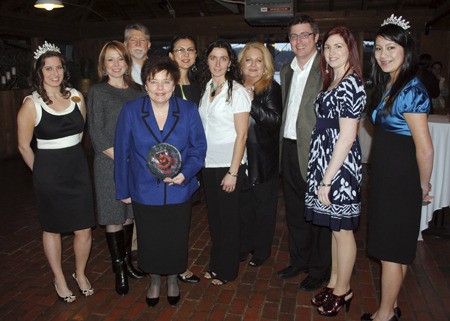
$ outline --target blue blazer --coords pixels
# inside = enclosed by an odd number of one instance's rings
[[[162,133],[158,127],[149,97],[145,96],[136,100],[125,103],[120,113],[116,127],[114,148],[115,180],[116,199],[125,199],[131,197],[132,201],[146,205],[157,205],[176,204],[184,202],[198,189],[199,185],[196,175],[204,165],[207,145],[203,126],[199,115],[197,106],[193,103],[174,97],[170,98],[168,115]],[[163,142],[172,144],[180,151],[182,159],[182,166],[181,171],[185,178],[184,184],[179,185],[165,183],[150,172],[146,164],[146,160],[149,149],[153,146]]]

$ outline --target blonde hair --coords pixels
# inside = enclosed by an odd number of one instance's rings
[[[262,53],[264,63],[265,67],[263,74],[260,80],[257,81],[254,86],[255,94],[259,94],[263,92],[267,89],[272,85],[275,69],[274,64],[274,60],[271,54],[264,44],[260,42],[248,42],[245,46],[240,52],[238,56],[238,62],[241,67],[244,62],[244,57],[247,51],[252,48],[257,49]],[[244,75],[241,76],[244,78]]]

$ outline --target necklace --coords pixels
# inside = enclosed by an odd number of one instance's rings
[[[210,96],[210,97],[214,97],[216,94],[216,92],[222,88],[226,81],[225,79],[222,83],[217,86],[214,86],[212,81],[210,84],[211,89]]]

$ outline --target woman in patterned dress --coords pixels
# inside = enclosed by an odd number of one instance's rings
[[[33,180],[39,217],[43,232],[43,245],[45,254],[54,275],[53,283],[59,299],[68,303],[75,301],[76,297],[69,289],[62,268],[62,248],[61,233],[74,232],[73,248],[75,255],[75,272],[71,275],[76,281],[82,295],[89,296],[95,293],[85,274],[85,268],[89,257],[92,240],[91,227],[95,225],[91,183],[86,158],[81,143],[82,136],[85,125],[86,109],[82,95],[76,90],[69,87],[66,65],[59,48],[51,44],[46,43],[35,52],[35,61],[33,71],[33,86],[35,90],[32,95],[25,97],[24,102],[18,114],[18,132],[19,150],[26,164],[33,172]],[[35,134],[37,141],[37,148],[34,152],[30,145]]]
[[[325,33],[321,57],[323,81],[323,87],[315,102],[317,121],[312,134],[307,178],[306,209],[305,216],[307,220],[321,226],[328,226],[332,231],[332,269],[329,284],[312,299],[312,304],[318,307],[320,315],[335,316],[345,304],[347,309],[354,295],[350,287],[350,279],[356,256],[356,247],[353,230],[359,227],[360,206],[360,186],[362,177],[361,152],[357,137],[358,123],[365,104],[366,98],[362,80],[362,74],[355,39],[347,27],[336,27]]]

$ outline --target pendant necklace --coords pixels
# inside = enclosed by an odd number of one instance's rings
[[[215,96],[217,91],[221,89],[225,83],[226,81],[225,79],[222,83],[217,86],[214,86],[212,81],[210,84],[211,90],[210,96],[211,98]]]

